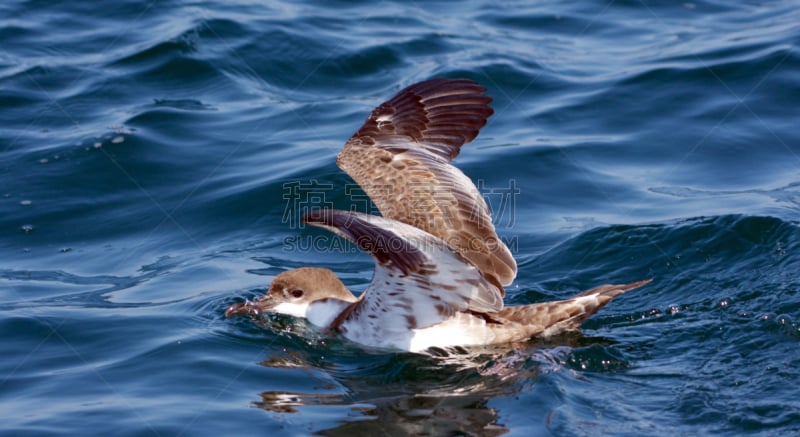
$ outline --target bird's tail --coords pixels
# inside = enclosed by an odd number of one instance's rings
[[[602,308],[615,297],[634,289],[650,283],[652,279],[625,284],[603,285],[587,291],[565,300],[539,303],[521,306],[504,308],[499,314],[504,320],[527,327],[527,337],[547,337],[570,331],[578,330],[582,323]]]

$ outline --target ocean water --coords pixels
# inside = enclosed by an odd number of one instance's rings
[[[794,1],[411,2],[123,1],[109,3],[14,0],[0,4],[0,404],[2,435],[671,435],[789,435],[800,432],[800,111],[800,4]],[[306,264],[333,268],[356,291],[364,290],[373,272],[370,258],[322,232],[298,225],[301,209],[316,205],[372,209],[335,162],[335,155],[373,107],[411,83],[438,76],[472,78],[487,87],[496,114],[454,162],[477,183],[492,208],[499,233],[519,260],[519,276],[506,292],[508,305],[563,298],[599,284],[654,278],[652,283],[615,300],[584,325],[583,333],[509,347],[431,352],[431,356],[364,350],[286,318],[224,319],[226,306],[262,294],[276,273]]]

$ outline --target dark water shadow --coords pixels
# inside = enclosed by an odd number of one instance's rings
[[[321,348],[276,352],[258,364],[271,368],[303,368],[319,370],[334,379],[318,393],[264,390],[254,405],[272,414],[289,415],[299,413],[306,407],[317,406],[349,407],[349,413],[342,416],[336,426],[315,430],[314,434],[334,436],[371,435],[442,435],[497,436],[508,432],[501,419],[501,411],[489,404],[497,397],[512,397],[524,390],[530,390],[544,374],[567,371],[572,377],[581,378],[581,372],[611,370],[628,365],[625,360],[609,352],[612,341],[599,337],[591,338],[575,333],[549,339],[495,347],[432,349],[425,354],[395,353],[379,353],[354,349],[351,343],[327,340]]]

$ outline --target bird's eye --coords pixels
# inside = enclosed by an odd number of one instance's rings
[[[302,289],[294,289],[290,291],[291,296],[295,298],[300,298],[303,296],[304,292]]]

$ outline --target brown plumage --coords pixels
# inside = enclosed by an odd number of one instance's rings
[[[489,105],[491,98],[483,94],[484,88],[472,81],[463,79],[433,79],[410,86],[373,110],[364,124],[346,144],[337,157],[337,164],[359,184],[373,201],[383,216],[417,227],[447,242],[480,269],[486,277],[502,286],[512,283],[517,271],[516,263],[506,245],[497,237],[488,206],[470,179],[449,162],[459,154],[461,146],[475,138],[493,112]]]
[[[566,300],[538,303],[519,306],[506,307],[497,313],[496,317],[501,320],[501,326],[494,329],[499,343],[516,341],[536,337],[547,337],[561,333],[579,330],[581,324],[602,308],[614,298],[631,290],[647,284],[652,280],[644,280],[627,284],[602,285]]]
[[[470,179],[449,163],[466,143],[473,140],[492,112],[482,86],[466,79],[433,79],[410,86],[376,108],[338,155],[337,164],[360,184],[379,209],[383,217],[338,210],[318,210],[303,216],[303,222],[326,229],[350,240],[375,259],[375,274],[366,291],[357,299],[329,269],[303,268],[280,273],[273,281],[267,294],[256,301],[232,305],[226,312],[226,316],[275,312],[308,318],[311,323],[340,333],[346,338],[365,345],[419,351],[434,346],[474,345],[512,342],[579,329],[582,323],[618,295],[647,284],[649,280],[617,285],[604,285],[565,300],[510,307],[503,307],[504,285],[511,284],[517,272],[516,263],[507,247],[498,239],[487,204]]]

